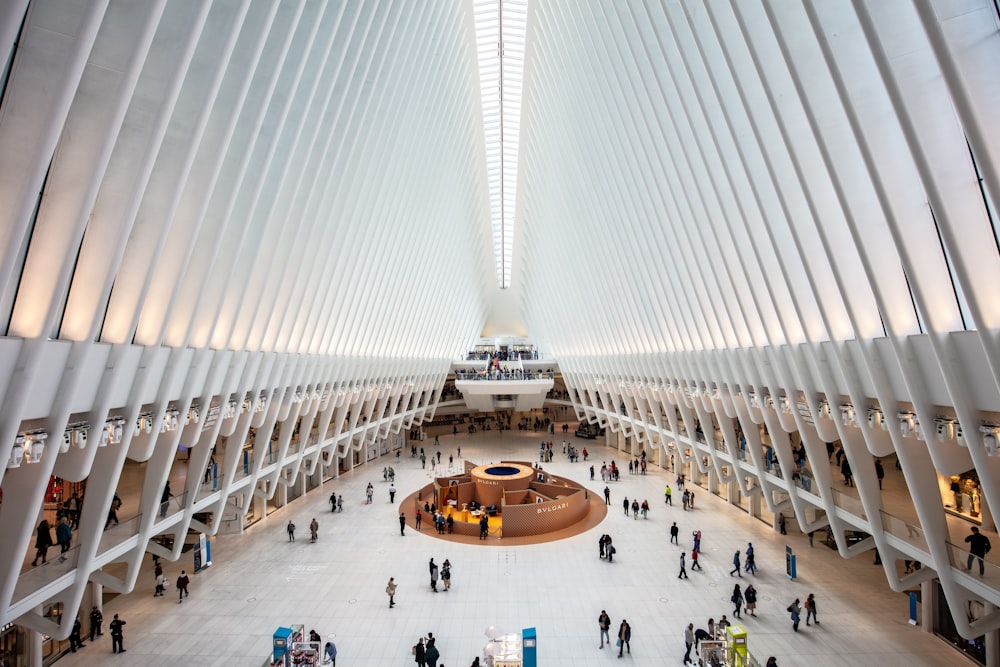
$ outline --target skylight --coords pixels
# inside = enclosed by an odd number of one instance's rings
[[[481,87],[491,214],[498,286],[504,290],[510,285],[517,175],[519,131],[527,4],[527,0],[475,0],[474,9]]]

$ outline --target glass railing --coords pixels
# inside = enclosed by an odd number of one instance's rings
[[[946,542],[949,555],[949,560],[952,567],[969,572],[970,576],[980,577],[994,589],[1000,586],[1000,566],[972,555],[970,551],[962,547]],[[981,567],[983,574],[979,574]]]
[[[807,471],[802,473],[798,473],[793,476],[795,485],[804,491],[809,493],[813,493],[813,477]]]
[[[109,525],[105,531],[100,535],[97,553],[99,557],[110,549],[123,543],[129,538],[138,534],[140,529],[142,514],[138,514],[115,524]]]
[[[158,511],[159,518],[163,519],[172,514],[184,510],[188,493],[186,490],[179,494],[171,496],[168,500],[159,504]]]
[[[456,380],[463,381],[517,381],[540,380],[550,380],[554,379],[555,373],[550,371],[520,371],[500,372],[502,371],[464,372],[459,371],[455,373]]]
[[[860,500],[848,495],[837,489],[831,487],[831,492],[834,505],[845,510],[849,513],[867,520],[867,517],[862,504]]]
[[[50,548],[46,563],[32,567],[29,563],[19,576],[16,583],[12,602],[14,604],[72,571],[77,567],[81,547],[78,545],[63,553],[58,553],[56,548]]]
[[[883,529],[885,532],[905,541],[910,544],[924,551],[927,551],[927,542],[922,528],[897,517],[890,515],[883,511],[880,511],[880,516]]]

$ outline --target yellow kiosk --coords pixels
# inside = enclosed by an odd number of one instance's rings
[[[746,630],[740,625],[728,625],[726,636],[728,664],[732,666],[740,666],[749,665]]]

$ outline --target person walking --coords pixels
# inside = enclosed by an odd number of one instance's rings
[[[189,579],[184,570],[183,570],[176,581],[176,585],[178,590],[179,602],[182,602],[183,598],[188,596],[188,589]]]
[[[755,551],[752,543],[748,542],[748,546],[745,555],[745,563],[744,570],[753,575],[756,575],[755,556]]]
[[[696,569],[702,570],[698,560],[699,552],[693,549],[691,557],[691,567],[692,571]]]
[[[607,486],[605,486],[604,491],[604,496],[606,501],[606,505],[610,505],[610,488]],[[603,475],[603,470],[602,472],[602,477]]]
[[[337,505],[337,509],[338,513],[342,512],[343,508],[344,502],[342,494],[338,494]]]
[[[319,525],[317,520],[314,517],[310,523],[310,542],[315,543],[318,539],[318,531]]]
[[[600,640],[601,642],[599,648],[602,649],[605,647],[605,643],[610,644],[609,632],[611,620],[606,610],[603,610],[599,616]]]
[[[394,597],[397,587],[392,576],[388,581],[386,589],[386,593],[389,597],[389,608],[391,609],[395,606]]]
[[[737,550],[734,554],[732,563],[733,561],[734,568],[730,572],[730,576],[733,576],[733,574],[738,574],[741,578],[742,576],[740,561],[740,552]]]
[[[679,580],[681,578],[687,579],[688,577],[686,570],[685,553],[681,551],[680,558],[680,571],[678,576]]]
[[[112,653],[122,653],[127,652],[123,645],[123,627],[126,623],[126,621],[120,619],[118,614],[115,614],[112,621],[109,626],[112,642]]]
[[[168,583],[168,582],[161,569],[161,573],[158,576],[156,581],[154,593],[154,597],[163,596]]]
[[[400,531],[401,536],[405,534],[406,518],[404,513],[400,513],[399,517]],[[419,511],[418,514],[419,517]]]
[[[686,652],[684,656],[683,663],[686,664],[691,663],[690,653],[695,641],[693,623],[689,623],[684,632],[684,640],[686,648]]]
[[[782,536],[787,534],[786,525],[786,519],[783,513],[779,512],[778,518],[779,532]]]
[[[331,512],[337,512],[337,496],[336,492],[332,492],[330,496],[328,501],[331,506]]]
[[[630,503],[627,497],[628,496],[626,496],[623,501],[623,507],[625,516],[628,516],[629,512]]]
[[[844,484],[848,486],[854,486],[853,478],[853,474],[848,458],[845,456],[842,461],[841,466],[841,472],[844,478]]]
[[[793,630],[797,632],[799,627],[801,610],[802,608],[799,597],[792,602],[787,609],[790,614],[793,626]]]
[[[101,628],[103,620],[103,615],[96,605],[93,606],[89,616],[90,624],[90,641],[93,642],[96,636],[104,636]]]
[[[679,533],[679,529],[676,523],[677,522],[673,522],[670,531],[670,542],[679,545],[678,538]]]
[[[422,515],[418,508],[415,517],[415,527],[419,532],[421,529]]]
[[[751,616],[755,616],[755,610],[757,599],[757,592],[755,588],[752,584],[748,584],[744,590],[745,609],[749,612]]]
[[[731,596],[731,601],[734,605],[734,618],[741,618],[741,611],[744,601],[743,593],[740,588],[739,584],[735,584],[733,592]]]
[[[665,504],[672,505],[672,493],[671,488],[669,484],[665,485]]]
[[[430,582],[431,588],[433,592],[438,592],[437,585],[439,574],[439,568],[433,561],[431,558],[429,569],[430,569]]]
[[[72,529],[68,517],[64,516],[60,519],[56,529],[56,540],[60,547],[60,561],[66,561],[64,554],[70,549],[72,537]]]
[[[645,498],[641,505],[641,513],[644,519],[648,519],[648,514],[650,509],[648,501]]]
[[[810,593],[807,597],[804,605],[806,612],[806,622],[807,626],[810,625],[810,619],[814,620],[818,626],[819,623],[816,611],[816,603],[814,594]]]
[[[53,543],[49,524],[46,519],[42,519],[37,528],[36,533],[36,540],[35,545],[36,551],[35,556],[32,562],[32,567],[36,567],[40,557],[42,565],[47,564],[47,550]]]
[[[620,625],[618,633],[619,658],[623,657],[623,649],[627,649],[627,651],[630,655],[630,649],[631,627],[627,620],[623,619]]]
[[[296,540],[294,535],[296,527],[294,523],[290,520],[287,525],[286,528],[288,534],[289,542],[293,542]]]
[[[160,518],[165,518],[169,507],[169,500],[172,496],[169,479],[166,483],[161,495],[160,514]]]
[[[634,520],[637,520],[640,508],[640,506],[636,498],[632,500],[631,506]]]
[[[484,512],[481,517],[479,522],[480,530],[480,534],[479,539],[484,540],[488,540],[488,533],[489,529],[488,522],[488,517]]]
[[[391,483],[389,489],[390,503],[394,503],[394,498],[396,493],[396,489],[394,485],[394,484]]]
[[[880,491],[883,487],[883,480],[885,476],[885,471],[880,459],[876,459],[874,465],[879,486]]]
[[[971,572],[974,560],[978,558],[980,577],[984,576],[984,558],[991,549],[991,545],[989,539],[981,533],[979,527],[973,526],[971,529],[971,534],[964,539],[964,542],[970,545],[970,554],[967,561],[967,572]]]
[[[447,558],[442,565],[441,572],[441,576],[445,593],[450,589],[451,581],[451,566],[450,562]]]

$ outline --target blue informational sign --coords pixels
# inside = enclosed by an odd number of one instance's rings
[[[796,558],[791,547],[786,544],[786,573],[791,580],[795,580],[797,575],[796,572]]]
[[[537,667],[537,644],[536,627],[522,629],[522,661],[523,667]]]

